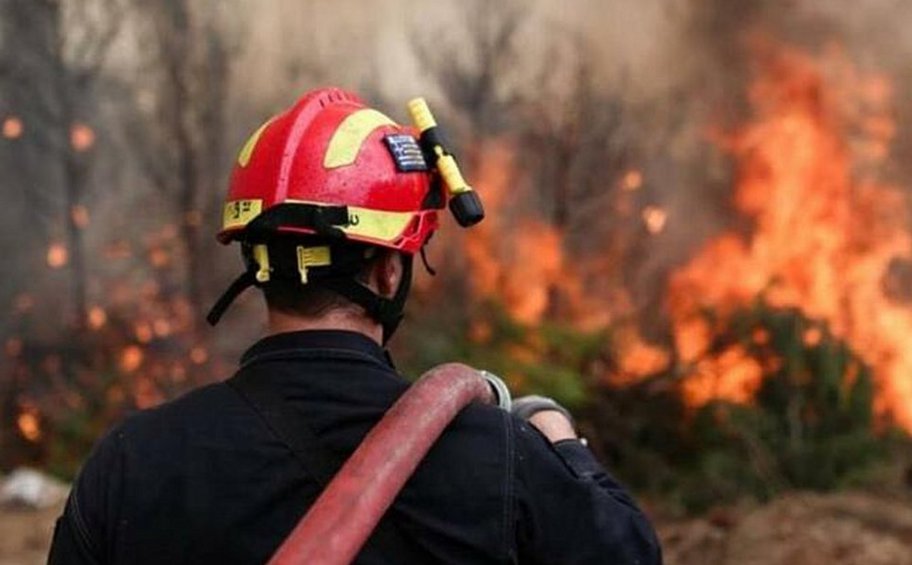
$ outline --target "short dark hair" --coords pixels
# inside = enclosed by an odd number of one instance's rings
[[[297,278],[276,278],[262,287],[268,309],[303,317],[319,317],[332,310],[339,309],[346,309],[357,311],[361,307],[345,297],[320,285],[318,280],[304,285]],[[365,258],[360,270],[352,277],[362,284],[367,284],[371,269],[380,254],[371,254],[370,258]]]
[[[354,303],[337,293],[321,286],[317,282],[303,285],[298,281],[283,279],[271,282],[263,287],[263,291],[267,306],[271,310],[276,310],[288,314],[305,317],[318,317],[332,310],[345,308],[350,309],[358,308]]]

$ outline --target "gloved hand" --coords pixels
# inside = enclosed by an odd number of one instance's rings
[[[569,411],[551,398],[535,395],[529,395],[514,400],[512,404],[511,413],[527,421],[541,431],[550,441],[555,442],[565,439],[577,439],[573,418]]]

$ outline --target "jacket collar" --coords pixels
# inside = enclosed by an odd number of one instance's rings
[[[296,350],[311,350],[328,349],[352,351],[368,355],[389,366],[394,366],[388,354],[379,344],[365,335],[357,332],[342,330],[306,330],[275,334],[266,337],[260,340],[247,350],[241,358],[241,365],[246,364],[256,357],[282,352],[292,352]]]

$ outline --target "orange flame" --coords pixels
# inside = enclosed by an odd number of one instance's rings
[[[485,200],[486,219],[466,234],[465,255],[471,275],[469,279],[475,296],[497,298],[513,318],[525,324],[537,324],[548,315],[558,302],[564,303],[568,311],[563,314],[585,328],[604,323],[603,311],[584,300],[579,274],[565,257],[563,236],[557,228],[540,217],[530,217],[517,214],[516,206],[523,198],[514,161],[515,155],[509,144],[495,141],[478,151],[479,165],[476,175]],[[483,328],[473,328],[473,335],[476,339],[486,333]]]
[[[876,409],[912,431],[912,349],[907,345],[912,333],[912,303],[885,293],[893,264],[908,265],[912,259],[912,238],[908,230],[910,216],[901,190],[879,180],[882,161],[889,156],[890,142],[895,133],[891,107],[892,89],[885,78],[862,76],[837,55],[819,61],[789,49],[763,47],[761,73],[749,92],[756,119],[726,141],[738,165],[735,198],[737,209],[755,224],[749,238],[730,231],[708,242],[701,252],[670,278],[669,305],[682,358],[695,361],[706,348],[702,337],[697,340],[700,308],[709,307],[724,312],[747,304],[761,293],[773,307],[799,307],[809,318],[824,320],[835,337],[846,340],[856,353],[874,369],[878,390]],[[698,404],[718,395],[746,401],[745,391],[754,388],[758,370],[741,351],[729,351],[697,368],[693,381],[685,386],[688,399]],[[805,333],[804,342],[812,347],[824,336],[818,328]]]

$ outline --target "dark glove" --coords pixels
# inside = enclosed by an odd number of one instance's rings
[[[534,415],[539,412],[549,410],[554,410],[559,412],[564,415],[575,429],[574,419],[568,410],[550,398],[537,395],[528,395],[513,400],[512,404],[511,413],[520,418],[527,421]]]

